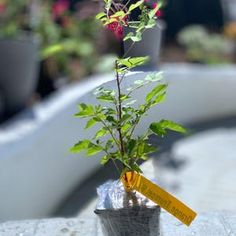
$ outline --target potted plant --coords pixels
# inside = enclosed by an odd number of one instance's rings
[[[5,118],[9,117],[20,110],[25,107],[35,89],[37,82],[37,74],[38,56],[37,58],[38,45],[37,41],[31,32],[31,16],[30,1],[26,0],[14,1],[14,2],[7,0],[2,0],[0,3],[0,52],[1,56],[0,61],[0,85],[5,108],[4,113]]]
[[[182,126],[172,121],[166,120],[162,120],[151,123],[147,131],[139,136],[135,135],[135,131],[141,120],[151,108],[164,101],[166,94],[167,84],[162,81],[162,74],[160,72],[149,74],[141,80],[136,80],[132,87],[126,88],[122,86],[127,74],[131,69],[144,64],[148,61],[148,57],[136,57],[132,58],[125,55],[121,58],[117,58],[115,64],[115,74],[116,90],[102,87],[97,88],[94,93],[100,104],[96,105],[88,104],[83,103],[79,105],[79,110],[75,117],[82,118],[88,119],[85,129],[88,129],[96,125],[102,125],[91,139],[81,140],[72,147],[71,151],[75,153],[85,151],[87,156],[92,156],[99,153],[103,154],[100,164],[104,165],[109,162],[113,162],[119,173],[123,181],[128,180],[130,173],[143,173],[138,164],[140,160],[147,160],[149,154],[157,149],[149,143],[148,137],[153,134],[163,137],[170,130],[183,133],[185,130]],[[158,205],[152,203],[147,199],[136,192],[123,187],[123,184],[119,181],[109,182],[99,187],[98,191],[100,198],[100,203],[95,211],[100,217],[105,235],[119,236],[124,235],[141,235],[143,236],[159,234],[159,219],[160,209]],[[159,2],[154,9],[148,9],[145,5],[143,0],[138,1],[127,8],[111,0],[104,0],[105,4],[105,11],[98,14],[97,19],[117,33],[121,34],[124,27],[128,25],[134,29],[134,32],[127,35],[123,40],[128,40],[132,41],[132,46],[137,42],[142,40],[143,31],[156,26],[156,12],[160,9],[161,5]],[[131,98],[133,93],[141,88],[153,83],[153,88],[145,95],[145,101],[141,104]],[[134,22],[129,17],[133,10],[138,8],[141,10],[140,18]]]

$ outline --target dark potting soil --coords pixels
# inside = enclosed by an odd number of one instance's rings
[[[61,205],[58,209],[52,216],[59,217],[68,217],[75,216],[83,208],[85,204],[92,200],[96,194],[96,188],[103,183],[109,179],[117,179],[119,176],[115,169],[111,163],[106,166],[100,168],[97,172],[92,175],[82,184],[77,187],[68,197]],[[159,164],[166,167],[171,168],[177,169],[181,167],[182,163],[176,160],[170,154],[170,150],[173,144],[177,141],[185,137],[182,135],[170,132],[164,139],[153,136],[150,139],[151,143],[159,147],[158,152],[153,154],[150,158],[159,158]],[[228,117],[191,124],[185,125],[191,132],[191,134],[195,134],[204,131],[217,128],[231,128],[236,127],[236,115]],[[166,155],[160,155],[165,154]]]

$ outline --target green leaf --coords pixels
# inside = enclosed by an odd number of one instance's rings
[[[103,128],[99,130],[98,131],[95,135],[96,140],[97,139],[102,137],[106,135],[108,132],[107,128]]]
[[[134,139],[130,139],[132,140],[129,140],[127,148],[128,155],[131,155],[133,152],[135,148],[137,141]]]
[[[162,94],[166,92],[167,85],[165,84],[160,84],[156,86],[156,88],[155,86],[153,90],[146,95],[146,102],[149,102],[154,98],[160,94]]]
[[[130,37],[130,39],[134,42],[140,42],[142,39],[142,33],[138,31],[142,30],[140,29],[138,29],[135,35]]]
[[[159,81],[163,79],[163,72],[156,72],[158,73],[148,74],[145,78],[145,80],[150,82],[154,82]]]
[[[155,134],[159,136],[163,137],[166,133],[165,129],[162,128],[160,124],[161,123],[156,122],[158,123],[152,123],[149,128],[150,128],[151,131]]]
[[[138,157],[141,157],[154,152],[156,151],[156,148],[151,145],[146,142],[148,141],[143,140],[142,141],[138,143],[138,147],[137,154]]]
[[[148,62],[149,57],[145,56],[147,57],[135,57],[131,58],[131,57],[123,59],[119,59],[118,61],[118,65],[120,66],[124,66],[128,68],[132,68],[138,66],[143,65]]]
[[[58,43],[57,44],[51,45],[43,49],[41,53],[41,57],[44,59],[57,54],[65,50],[64,49],[64,48],[62,44]]]
[[[182,126],[181,125],[169,120],[162,120],[159,122],[161,126],[163,129],[167,129],[181,133],[186,133],[186,129]]]
[[[156,24],[157,23],[155,19],[150,19],[145,26],[146,30],[147,29],[153,28]]]
[[[127,15],[126,14],[125,12],[121,10],[122,11],[118,11],[114,14],[109,16],[111,18],[123,18]]]
[[[95,18],[98,20],[102,18],[107,17],[107,15],[103,12],[101,12],[97,14]]]
[[[101,146],[100,146],[90,143],[89,147],[88,147],[86,155],[88,156],[92,156],[104,150],[103,149]]]
[[[126,132],[130,127],[131,129],[131,124],[129,123],[124,123],[126,124],[122,125],[121,131],[124,132]]]
[[[146,161],[150,158],[149,157],[144,155],[142,157],[141,155],[139,159]]]
[[[141,0],[135,3],[136,4],[131,4],[128,11],[130,12],[142,5],[144,2],[144,0]]]
[[[106,151],[107,150],[113,147],[114,140],[113,139],[109,139],[106,144],[105,147]]]
[[[121,94],[120,98],[122,102],[123,101],[130,99],[130,97],[125,94]]]
[[[139,173],[143,173],[143,171],[142,171],[137,163],[133,163],[131,166],[131,169]]]
[[[100,162],[101,165],[103,165],[107,164],[110,159],[106,154],[104,157],[103,156]]]
[[[90,116],[94,115],[94,109],[92,105],[89,105],[82,103],[78,105],[80,111],[78,112],[80,113],[75,114],[75,116],[81,118]]]
[[[91,142],[89,141],[91,140],[82,140],[84,141],[80,141],[71,148],[70,151],[74,153],[78,153],[86,149],[87,149]]]
[[[186,131],[186,129],[180,125],[172,121],[166,120],[162,120],[159,122],[155,122],[150,125],[150,130],[155,134],[160,136],[164,136],[166,134],[166,130],[170,130],[181,133],[185,133]]]
[[[109,94],[103,94],[105,95],[98,96],[97,99],[101,101],[109,102],[113,102],[114,101],[114,97]]]
[[[86,129],[90,128],[95,125],[98,121],[93,118],[89,120],[88,121],[86,125],[85,128]]]
[[[123,39],[123,41],[127,41],[127,40],[132,38],[134,35],[134,33],[132,32],[128,33]]]
[[[162,103],[166,98],[166,94],[164,91],[164,93],[157,96],[153,101],[151,105],[152,106],[156,105],[157,104]]]

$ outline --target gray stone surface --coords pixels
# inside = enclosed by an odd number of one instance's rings
[[[88,219],[82,219],[78,218],[70,219],[58,219],[57,218],[53,219],[35,220],[24,221],[8,222],[0,224],[0,235],[3,236],[97,236],[97,227],[96,218]]]
[[[96,217],[81,219],[83,218],[64,219],[56,219],[35,220],[29,221],[9,222],[0,224],[0,235],[3,236],[102,236],[100,225]],[[198,218],[193,223],[190,227],[188,227],[178,222],[171,216],[168,213],[162,212],[161,217],[161,235],[164,236],[236,236],[236,214],[224,211],[220,212],[214,212],[199,214]]]
[[[235,146],[236,142],[236,129],[215,129],[199,133],[181,140],[174,145],[170,154],[175,160],[183,163],[178,169],[168,168],[159,165],[158,160],[153,160],[155,177],[162,186],[198,212],[205,212],[218,210],[227,210],[236,212],[236,173],[235,169],[236,163],[236,150]],[[150,168],[151,163],[145,163],[144,168],[145,170]]]

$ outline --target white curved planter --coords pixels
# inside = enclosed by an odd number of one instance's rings
[[[69,153],[70,146],[78,140],[90,136],[96,129],[86,132],[83,129],[84,122],[73,117],[78,102],[94,103],[95,100],[91,93],[87,93],[103,83],[112,79],[112,74],[93,78],[62,90],[45,102],[40,104],[33,108],[32,117],[25,115],[12,122],[8,126],[0,128],[0,220],[12,220],[28,218],[39,218],[48,216],[74,188],[93,172],[99,165],[99,156],[91,158],[81,158],[82,155],[74,155]],[[149,115],[142,122],[137,131],[141,134],[148,125],[149,121],[155,121],[163,118],[170,119],[183,123],[192,122],[236,114],[236,69],[232,67],[212,68],[200,66],[172,65],[164,66],[166,80],[169,84],[168,96],[167,101],[151,111]],[[125,79],[126,87],[135,80],[143,77],[144,73],[136,73]],[[135,95],[139,102],[144,99],[145,91],[141,91]],[[114,80],[107,84],[114,87]]]

